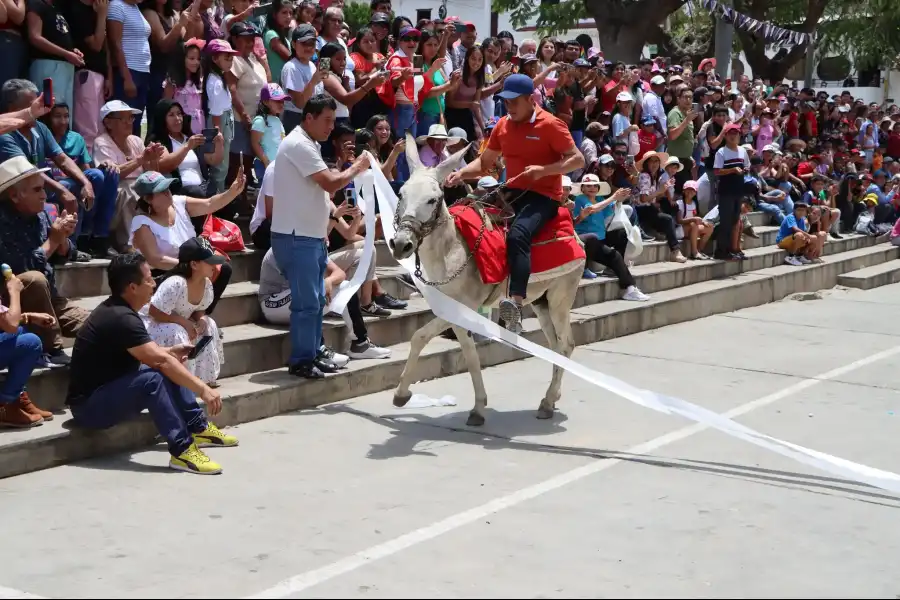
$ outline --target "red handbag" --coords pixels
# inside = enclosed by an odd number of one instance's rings
[[[239,226],[234,223],[209,214],[204,224],[201,236],[207,239],[214,248],[224,253],[244,250],[245,246]]]

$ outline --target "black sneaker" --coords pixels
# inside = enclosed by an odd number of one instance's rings
[[[335,365],[338,369],[345,367],[349,361],[349,356],[338,353],[330,347],[324,345],[319,347],[319,352],[317,356],[317,360],[321,358],[329,361]]]
[[[119,254],[116,250],[111,247],[109,238],[105,237],[95,237],[90,239],[90,248],[89,252],[93,258],[100,259],[112,259]]]
[[[832,232],[830,232],[830,236],[835,239],[843,239],[843,236],[838,233]]]
[[[331,360],[323,355],[321,350],[314,360],[313,363],[318,369],[324,373],[335,373],[339,371],[339,367]]]
[[[71,358],[64,352],[62,348],[56,348],[50,350],[46,353],[49,359],[49,362],[55,365],[60,366],[65,366],[70,364]]]
[[[86,252],[78,250],[76,254],[75,262],[80,262],[84,263],[92,261],[92,256]]]
[[[308,379],[321,379],[325,377],[325,374],[313,363],[304,363],[300,364],[289,365],[288,373],[291,375]]]
[[[386,317],[391,315],[392,313],[388,310],[380,306],[375,302],[373,302],[368,305],[361,307],[361,312],[365,315],[379,317]]]
[[[407,308],[408,303],[399,299],[398,299],[387,293],[383,293],[373,298],[373,299],[376,304],[384,308],[397,310]]]

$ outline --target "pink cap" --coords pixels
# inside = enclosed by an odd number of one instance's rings
[[[205,49],[207,53],[213,54],[222,53],[235,55],[240,53],[233,49],[229,42],[219,39],[215,39],[208,42]]]

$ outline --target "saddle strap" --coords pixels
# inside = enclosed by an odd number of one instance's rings
[[[552,239],[534,243],[533,242],[532,247],[536,246],[547,245],[545,244],[561,241],[563,241],[577,237],[577,235],[570,235],[568,236],[556,237]]]

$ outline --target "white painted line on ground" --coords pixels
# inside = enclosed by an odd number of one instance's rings
[[[283,598],[301,592],[335,578],[349,573],[375,561],[389,557],[409,548],[489,516],[608,469],[624,461],[616,458],[595,461],[542,482],[514,492],[491,501],[359,552],[320,568],[305,572],[281,581],[274,586],[247,598]],[[899,345],[834,369],[812,378],[805,379],[773,393],[741,405],[723,414],[729,418],[735,418],[817,385],[900,353]],[[649,453],[709,429],[707,425],[693,424],[627,449],[624,453],[637,455]]]
[[[13,589],[0,586],[0,600],[23,600],[27,599],[34,600],[46,600],[44,597]]]

